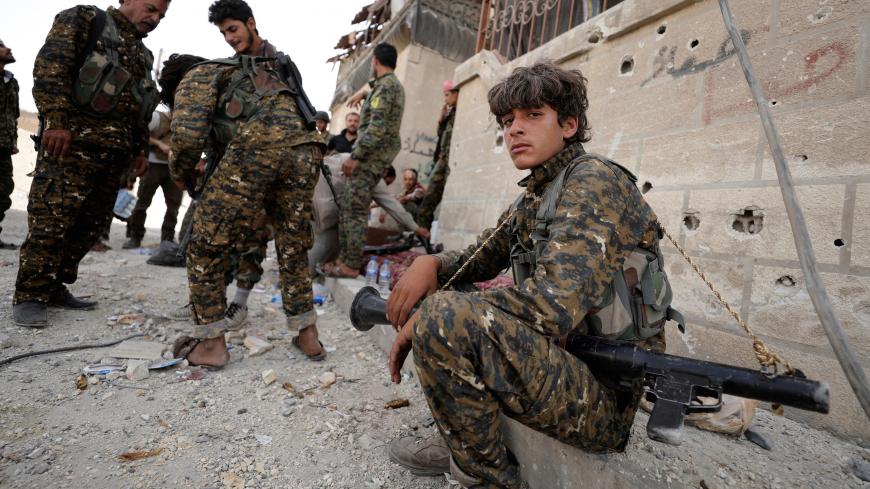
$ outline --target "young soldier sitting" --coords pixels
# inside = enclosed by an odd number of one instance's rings
[[[412,347],[423,391],[443,440],[418,442],[410,438],[395,440],[390,447],[391,458],[419,475],[450,471],[464,487],[525,487],[517,462],[505,445],[500,430],[500,412],[565,443],[592,452],[624,451],[639,401],[640,390],[617,390],[596,378],[584,363],[558,346],[558,339],[569,334],[601,334],[601,324],[590,320],[631,254],[643,252],[659,258],[657,217],[640,194],[629,172],[606,158],[586,155],[581,143],[588,141],[586,81],[580,73],[545,63],[517,69],[488,93],[490,108],[502,128],[515,168],[531,172],[518,183],[525,191],[501,216],[496,227],[482,232],[477,243],[462,251],[418,257],[390,294],[386,311],[395,328],[402,327],[391,351],[389,368],[393,382],[401,382],[400,370]],[[469,293],[437,289],[455,275],[457,284],[489,280],[513,263],[516,286]],[[640,341],[644,347],[664,350],[663,320],[647,329],[628,328],[619,338]],[[538,212],[552,183],[561,193],[542,230]],[[411,310],[423,299],[418,311]]]

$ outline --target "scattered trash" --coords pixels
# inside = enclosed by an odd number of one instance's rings
[[[88,365],[82,369],[82,374],[87,375],[106,375],[113,372],[123,372],[127,368],[123,365],[113,364],[95,364],[93,365]]]
[[[325,372],[318,378],[321,383],[321,388],[328,388],[334,384],[337,380],[336,376],[334,372]]]
[[[127,364],[126,377],[132,381],[138,381],[143,380],[149,377],[149,362],[145,360],[130,360]]]
[[[249,351],[249,356],[257,356],[262,354],[274,348],[274,345],[267,341],[256,336],[248,335],[244,341],[244,345]]]
[[[751,426],[743,433],[744,437],[749,441],[753,443],[766,450],[772,450],[773,446],[769,439],[759,432],[756,428]]]
[[[254,436],[256,440],[261,444],[259,445],[267,445],[271,444],[273,439],[271,436],[263,435],[259,435],[255,434]]]
[[[156,370],[178,365],[185,359],[183,358],[174,358],[176,359],[164,360],[150,363],[147,367],[151,370]]]
[[[328,353],[332,353],[336,351],[338,349],[334,346],[324,345],[324,350]]]
[[[298,395],[298,393],[295,388],[291,383],[287,382],[286,382],[282,384],[282,388],[286,390],[290,395]]]
[[[80,390],[84,390],[87,388],[88,384],[88,378],[83,374],[79,374],[81,375],[77,376],[74,382],[77,389]]]
[[[158,448],[153,450],[143,451],[126,452],[120,455],[119,455],[118,459],[122,462],[129,462],[139,460],[156,456],[163,452],[163,448]]]
[[[262,379],[265,384],[268,385],[272,384],[277,378],[276,372],[272,369],[267,369],[269,370],[264,370],[261,374]]]
[[[145,315],[140,313],[132,313],[128,314],[124,314],[106,317],[108,326],[125,325],[139,325],[143,324],[146,320]]]
[[[397,409],[405,407],[409,407],[410,403],[408,399],[396,399],[386,403],[384,406],[385,409]]]
[[[108,355],[115,358],[134,359],[157,361],[162,360],[162,354],[165,347],[161,343],[139,340],[128,340],[119,344],[110,351]]]
[[[194,369],[192,370],[176,371],[176,374],[179,375],[179,380],[184,381],[191,381],[200,380],[204,379],[206,375],[205,371],[198,369]]]

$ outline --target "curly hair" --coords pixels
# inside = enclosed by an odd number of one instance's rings
[[[240,21],[244,24],[248,19],[253,17],[253,12],[249,5],[243,0],[216,0],[209,8],[209,14],[208,21],[213,24],[218,24],[226,19],[231,19]]]
[[[565,70],[550,62],[541,62],[528,67],[521,67],[514,69],[510,76],[493,86],[487,94],[491,112],[495,115],[500,127],[502,118],[514,109],[525,109],[540,108],[546,105],[557,111],[559,123],[562,124],[568,118],[575,117],[578,121],[577,133],[565,141],[569,143],[590,141],[590,129],[586,113],[589,105],[587,95],[586,80],[579,70]]]
[[[158,81],[161,87],[160,100],[172,110],[174,107],[174,96],[177,88],[186,73],[194,66],[199,63],[205,61],[205,58],[193,55],[176,53],[171,55],[163,64]]]

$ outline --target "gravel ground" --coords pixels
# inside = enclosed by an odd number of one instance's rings
[[[323,363],[310,362],[291,346],[280,310],[271,302],[272,288],[277,281],[275,261],[267,261],[262,292],[251,294],[247,333],[269,340],[275,348],[253,357],[237,337],[232,345],[230,366],[219,372],[208,372],[181,366],[153,372],[142,381],[94,376],[83,391],[74,385],[81,368],[107,358],[108,349],[94,349],[28,358],[0,368],[0,487],[190,488],[450,488],[446,477],[417,478],[389,461],[384,447],[396,435],[432,433],[431,419],[415,378],[396,386],[388,382],[385,354],[364,334],[352,329],[343,312],[331,303],[317,309],[322,342],[335,349]],[[612,456],[611,468],[631,474],[638,487],[858,488],[870,486],[855,473],[868,477],[870,452],[824,432],[760,411],[755,424],[776,447],[769,452],[747,442],[688,428],[685,445],[674,448],[647,440],[644,431],[646,415],[639,415],[628,452]],[[71,289],[77,295],[89,295],[100,301],[100,308],[89,312],[51,311],[52,326],[43,330],[20,329],[11,324],[11,299],[18,260],[17,252],[0,251],[0,289],[4,297],[0,310],[0,359],[31,350],[114,340],[139,331],[168,346],[186,323],[164,319],[164,312],[187,301],[184,270],[147,266],[145,252],[121,250],[124,226],[116,222],[109,253],[90,253],[82,263],[80,279]],[[20,243],[25,233],[24,213],[12,210],[4,223],[4,239]],[[144,325],[110,325],[106,318],[131,313],[144,314]],[[393,410],[384,409],[386,401],[409,398],[411,406]],[[131,452],[152,452],[152,457],[124,462],[119,456]],[[278,380],[266,386],[261,375],[271,368]]]

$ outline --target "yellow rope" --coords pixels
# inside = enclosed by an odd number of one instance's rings
[[[517,210],[513,209],[505,220],[492,232],[490,236],[485,239],[469,258],[450,278],[441,289],[447,289],[452,285],[456,278],[460,276],[475,259],[486,246],[506,225],[510,223]]]
[[[662,224],[658,223],[663,233],[690,265],[693,269],[707,286],[716,298],[724,307],[728,313],[732,316],[751,338],[755,356],[762,367],[771,368],[776,374],[778,364],[782,365],[788,375],[793,375],[795,371],[788,362],[781,356],[772,350],[759,338],[754,333],[749,326],[742,318],[736,310],[726,301],[722,295],[713,285],[702,270],[678,243]]]

